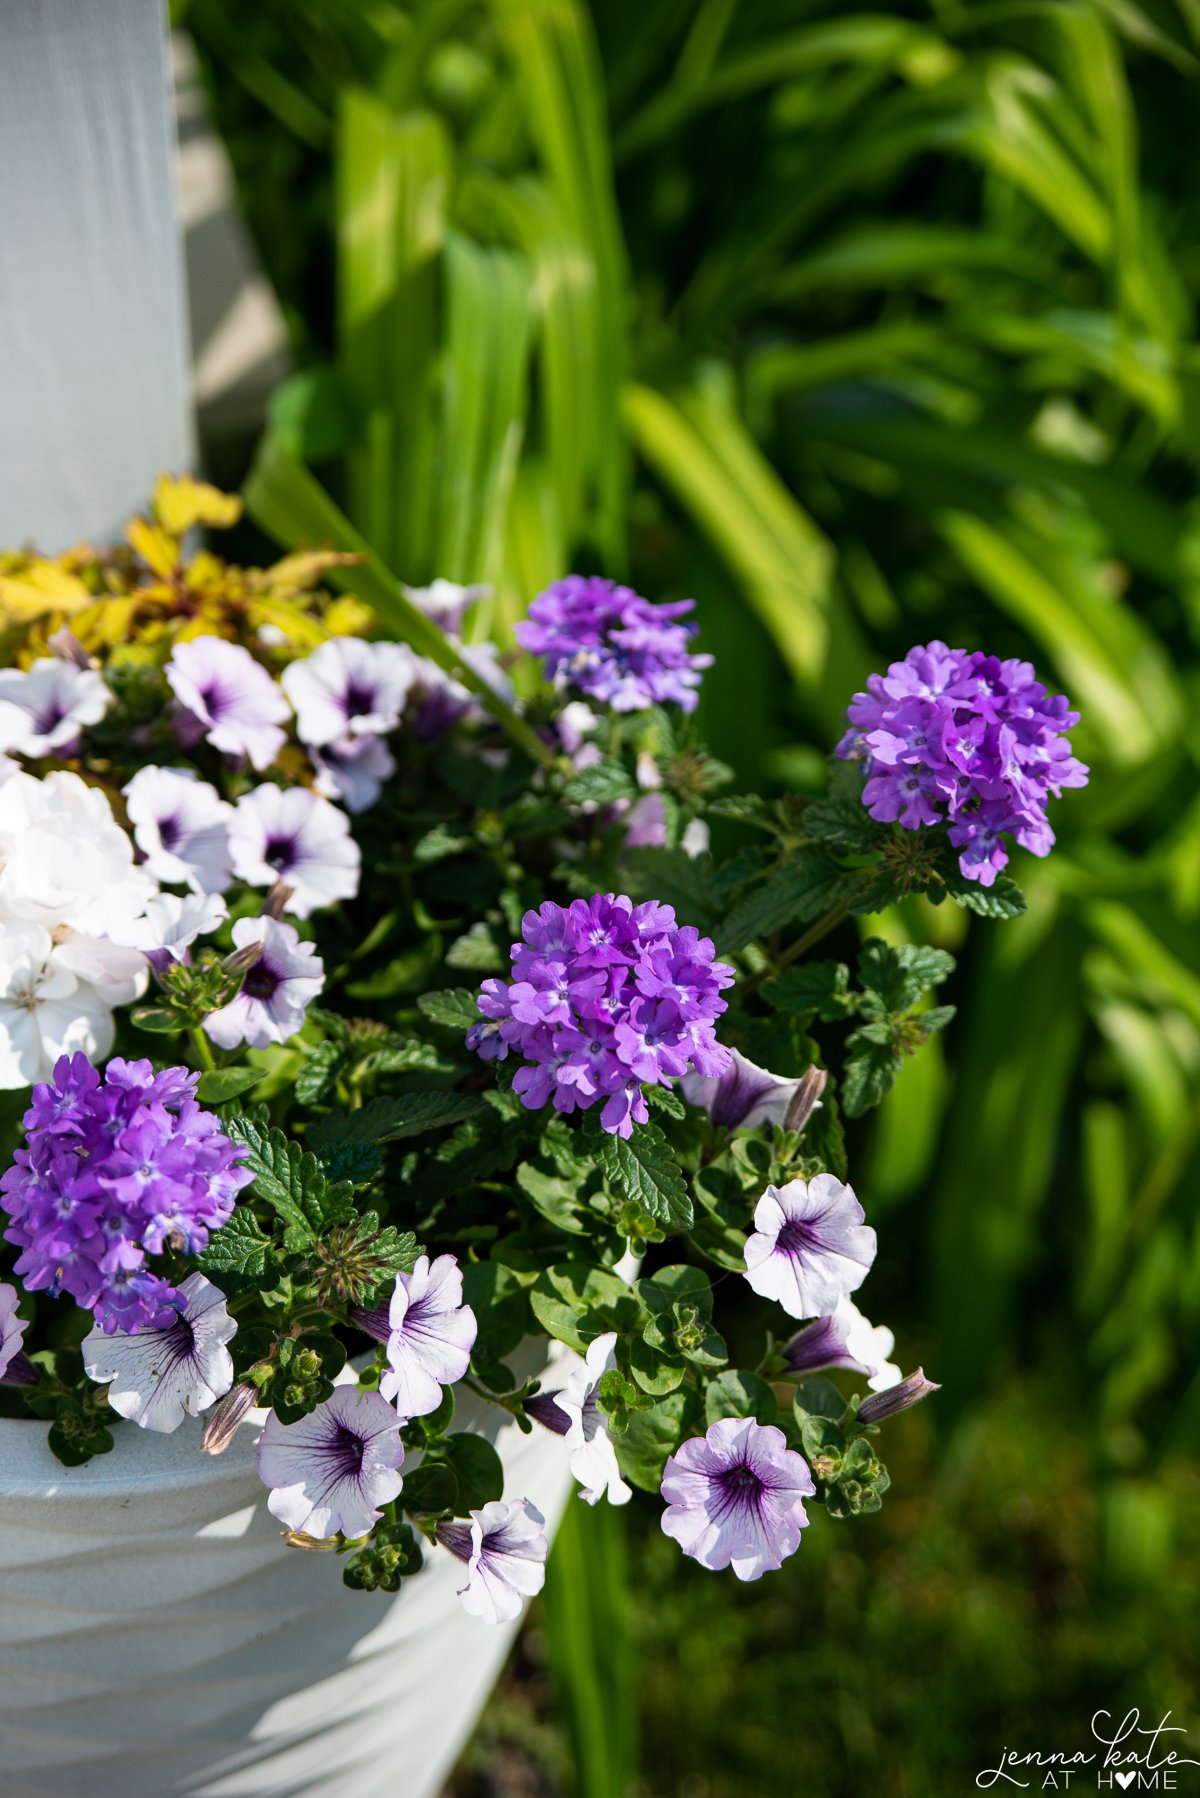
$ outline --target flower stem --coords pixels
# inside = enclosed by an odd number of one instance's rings
[[[849,901],[845,898],[837,903],[776,959],[773,972],[778,973],[802,956],[842,921],[848,915]]]
[[[191,1027],[189,1033],[195,1050],[202,1067],[206,1071],[215,1071],[216,1063],[211,1046],[201,1027],[197,1025]]]

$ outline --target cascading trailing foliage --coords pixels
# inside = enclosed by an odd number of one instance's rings
[[[5,597],[24,601],[0,689],[0,1084],[12,1096],[0,1310],[0,1403],[49,1422],[51,1447],[69,1465],[107,1450],[119,1420],[166,1431],[201,1413],[210,1454],[257,1426],[259,1471],[289,1543],[337,1547],[350,1585],[391,1590],[439,1549],[463,1560],[465,1608],[498,1621],[540,1585],[548,1541],[538,1493],[505,1493],[502,1461],[483,1434],[455,1429],[455,1389],[564,1440],[562,1452],[588,1503],[661,1492],[664,1530],[701,1564],[754,1579],[797,1549],[813,1501],[835,1518],[878,1509],[889,1479],[878,1452],[879,1425],[935,1388],[890,1362],[894,1338],[856,1308],[877,1239],[849,1179],[841,1119],[868,1111],[954,1007],[930,1001],[954,967],[944,950],[868,935],[844,961],[819,946],[913,891],[1002,920],[1024,908],[999,838],[1047,852],[1046,798],[1087,773],[1069,756],[1067,701],[1048,698],[1028,665],[935,644],[918,648],[850,702],[851,728],[820,795],[737,795],[691,723],[703,669],[684,602],[658,605],[600,578],[568,577],[533,602],[519,640],[542,661],[542,686],[521,708],[496,647],[462,640],[475,593],[446,584],[406,591],[421,650],[385,638],[367,605],[316,590],[347,558],[313,551],[252,571],[184,546],[191,526],[233,524],[238,504],[200,483],[164,481],[119,550],[7,558]],[[561,1344],[552,1374],[529,1377],[528,1337]]]

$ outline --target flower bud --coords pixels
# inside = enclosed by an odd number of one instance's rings
[[[872,1424],[910,1408],[941,1388],[939,1384],[928,1381],[922,1369],[918,1368],[915,1372],[890,1388],[872,1395],[859,1406],[856,1419],[861,1423]]]
[[[232,976],[242,976],[257,964],[263,953],[263,944],[259,942],[251,942],[235,950],[221,960],[220,967],[222,972]]]
[[[209,1417],[203,1435],[201,1446],[203,1451],[213,1455],[221,1454],[227,1449],[241,1420],[260,1402],[258,1390],[254,1383],[243,1381],[232,1388],[219,1402]]]
[[[524,1409],[527,1415],[554,1433],[560,1435],[566,1435],[572,1427],[568,1417],[559,1406],[555,1394],[543,1392],[524,1400]]]
[[[800,1079],[784,1116],[783,1126],[786,1130],[797,1133],[801,1132],[820,1100],[827,1082],[827,1071],[812,1065]]]
[[[282,917],[294,889],[281,879],[277,879],[260,908],[260,916],[272,918],[277,921]]]
[[[97,668],[100,664],[89,655],[81,643],[68,626],[64,624],[47,637],[47,646],[56,658],[72,665],[81,671]]]
[[[461,1522],[444,1520],[438,1522],[435,1528],[435,1534],[438,1542],[461,1560],[469,1561],[473,1551],[472,1532],[470,1526]]]

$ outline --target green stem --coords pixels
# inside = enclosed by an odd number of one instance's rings
[[[189,1033],[192,1043],[204,1071],[215,1071],[216,1063],[211,1046],[201,1027],[197,1025],[191,1027]]]
[[[843,898],[777,958],[773,972],[778,973],[803,955],[848,916],[849,902]]]

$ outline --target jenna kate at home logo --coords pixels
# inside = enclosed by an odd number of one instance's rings
[[[1200,1787],[1200,1772],[1189,1775],[1187,1769],[1200,1769],[1200,1761],[1182,1753],[1186,1731],[1182,1725],[1172,1723],[1169,1710],[1158,1724],[1142,1724],[1140,1711],[1134,1707],[1119,1720],[1107,1710],[1096,1710],[1091,1719],[1091,1732],[1097,1747],[1072,1751],[1004,1749],[997,1765],[978,1772],[975,1783],[982,1789],[1010,1786],[1026,1789],[1069,1791],[1104,1790],[1133,1792],[1174,1791]]]

